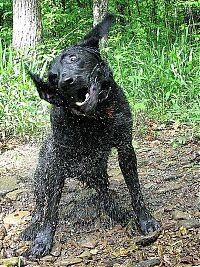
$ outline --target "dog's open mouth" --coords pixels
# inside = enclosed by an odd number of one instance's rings
[[[98,102],[98,97],[99,91],[96,85],[96,84],[94,85],[89,86],[91,87],[86,87],[86,86],[81,88],[76,91],[76,95],[73,107],[73,112],[76,112],[74,113],[84,115],[91,116],[95,111],[95,109]]]
[[[77,98],[79,100],[75,102],[76,105],[80,107],[87,103],[90,98],[90,94],[88,92],[88,88],[82,88],[78,90],[77,93]]]

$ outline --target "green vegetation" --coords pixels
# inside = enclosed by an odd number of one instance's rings
[[[181,43],[176,42],[169,47],[156,48],[155,46],[135,47],[134,43],[127,45],[122,42],[121,47],[116,49],[110,58],[111,64],[115,72],[115,77],[125,90],[129,99],[131,106],[135,112],[143,111],[159,120],[165,121],[172,120],[179,120],[183,122],[195,122],[200,120],[200,110],[199,99],[200,95],[199,62],[197,59],[196,51],[192,47],[187,45],[186,36]]]
[[[45,121],[47,117],[47,106],[44,102],[39,99],[37,92],[29,78],[26,72],[26,65],[28,65],[32,68],[36,68],[39,61],[36,57],[32,58],[30,63],[30,58],[23,58],[23,60],[19,62],[15,59],[14,53],[11,47],[12,46],[4,47],[4,50],[0,42],[0,112],[0,125],[1,137],[4,138],[8,135],[11,135],[23,137],[27,137],[30,135],[35,134],[39,131],[41,131],[41,127],[45,127]],[[41,62],[42,67],[44,68],[39,72],[43,74],[46,68],[47,61]]]
[[[160,121],[178,121],[198,125],[200,120],[200,76],[199,23],[196,15],[200,10],[199,1],[192,0],[188,1],[155,1],[150,0],[144,1],[130,1],[126,0],[120,1],[110,1],[109,11],[116,14],[116,22],[109,36],[109,45],[103,51],[113,70],[116,80],[124,89],[127,95],[135,117],[141,112]],[[0,31],[2,40],[0,46],[0,126],[1,138],[10,135],[24,136],[35,134],[47,125],[49,105],[40,100],[34,87],[26,73],[26,66],[36,71],[42,75],[46,73],[50,61],[65,47],[78,41],[92,27],[92,1],[41,1],[43,26],[43,40],[36,53],[32,53],[32,56],[21,57],[20,63],[16,59],[16,52],[14,53],[10,45],[11,41],[12,22],[11,1],[4,0],[0,7]]]

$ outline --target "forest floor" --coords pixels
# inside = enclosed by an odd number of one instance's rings
[[[145,133],[139,132],[135,134],[134,143],[138,160],[138,169],[142,190],[147,204],[153,215],[161,222],[162,228],[160,234],[156,233],[145,237],[138,232],[131,217],[129,223],[125,226],[111,220],[98,203],[96,193],[91,189],[86,188],[75,180],[71,179],[66,182],[60,206],[60,217],[51,254],[40,259],[36,260],[28,256],[30,252],[30,243],[19,240],[20,232],[29,224],[34,205],[34,201],[31,186],[33,174],[38,158],[39,145],[35,143],[21,144],[12,139],[1,143],[0,168],[0,266],[15,266],[22,267],[43,266],[60,267],[69,266],[82,267],[86,266],[111,267],[128,267],[135,266],[139,267],[158,266],[177,266],[181,267],[200,266],[200,137],[195,137],[193,128],[177,124],[159,125],[153,122],[148,122]],[[130,198],[118,165],[116,152],[114,150],[109,162],[110,187],[118,202],[125,209],[131,211]]]

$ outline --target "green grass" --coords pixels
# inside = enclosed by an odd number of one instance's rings
[[[29,58],[29,57],[24,58],[23,61],[17,62],[16,57],[11,47],[11,46],[2,48],[2,45],[0,45],[0,113],[0,131],[1,135],[0,138],[3,139],[7,137],[7,136],[28,137],[32,135],[36,135],[38,132],[41,132],[42,128],[46,127],[48,114],[48,107],[45,102],[41,101],[35,88],[27,74],[26,67],[27,66],[32,69],[39,68],[38,63],[35,56]],[[40,73],[45,71],[45,67],[47,63],[47,59],[43,59],[39,64],[43,66]]]
[[[111,48],[107,48],[107,52],[111,66],[113,68],[115,77],[118,82],[125,90],[134,113],[145,112],[156,119],[161,121],[178,120],[182,122],[190,122],[195,123],[200,121],[200,66],[199,57],[197,49],[187,45],[185,38],[181,42],[177,40],[171,47],[141,46],[136,46],[135,43],[131,42],[127,45],[120,40],[116,41],[112,39],[112,44],[115,44],[114,50]]]
[[[123,87],[128,98],[136,121],[139,113],[145,113],[146,116],[153,117],[159,121],[179,121],[183,123],[191,123],[195,125],[199,125],[200,117],[200,76],[198,46],[192,46],[188,44],[187,37],[187,33],[178,39],[170,47],[158,45],[160,40],[157,40],[157,45],[151,44],[147,44],[144,40],[135,42],[127,37],[128,43],[119,33],[108,38],[110,46],[103,51],[106,55],[113,70],[116,81]],[[0,138],[13,135],[19,137],[31,136],[41,132],[48,125],[49,117],[49,105],[40,99],[36,90],[30,79],[26,73],[26,64],[31,70],[36,70],[42,76],[47,72],[47,66],[54,56],[59,53],[61,48],[57,47],[54,51],[51,51],[50,56],[44,54],[43,47],[37,54],[41,56],[34,55],[27,57],[22,57],[21,62],[15,62],[16,55],[13,51],[10,46],[4,48],[0,43],[0,130],[1,134]]]

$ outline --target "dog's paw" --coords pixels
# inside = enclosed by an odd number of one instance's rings
[[[44,236],[38,236],[40,237],[35,237],[37,238],[33,241],[31,251],[32,256],[38,258],[42,257],[50,253],[50,252],[52,245],[52,238]]]
[[[149,213],[146,209],[142,210],[138,213],[136,219],[136,223],[139,229],[142,234],[146,235],[153,232],[158,231],[159,231],[161,227],[159,222],[150,214]]]
[[[46,228],[38,232],[35,238],[32,242],[32,246],[31,253],[33,257],[39,258],[44,256],[48,254],[49,254],[50,251],[52,246],[53,240],[54,232],[51,227],[46,227]]]
[[[140,230],[142,234],[146,235],[150,233],[155,231],[159,231],[161,226],[160,227],[160,223],[155,219],[151,216],[150,215],[146,218],[140,218],[138,221],[139,230]]]

